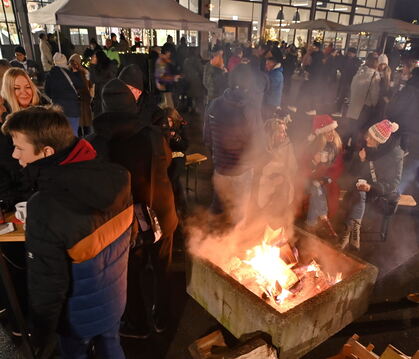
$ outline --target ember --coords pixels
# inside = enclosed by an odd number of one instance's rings
[[[328,273],[324,273],[317,262],[313,260],[306,266],[298,262],[298,252],[287,243],[285,232],[282,228],[275,231],[268,227],[265,231],[263,242],[247,250],[242,258],[235,256],[225,263],[219,265],[223,270],[255,294],[271,304],[278,312],[284,312],[296,306],[302,302],[324,291],[342,280],[342,272],[333,277]]]

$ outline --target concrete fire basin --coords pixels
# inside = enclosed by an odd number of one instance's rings
[[[342,272],[343,280],[321,293],[309,299],[284,313],[278,311],[227,274],[220,268],[207,260],[194,256],[190,256],[187,267],[187,292],[193,298],[237,338],[244,334],[261,331],[271,335],[273,344],[277,347],[280,359],[299,358],[326,340],[366,312],[369,302],[369,298],[378,274],[378,269],[370,264],[348,254],[341,252],[324,241],[296,227],[295,234],[295,245],[299,250],[301,263],[307,264],[313,257],[321,266],[323,271],[334,275],[338,272]]]

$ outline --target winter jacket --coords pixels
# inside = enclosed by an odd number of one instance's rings
[[[88,138],[100,155],[123,166],[130,171],[133,198],[135,203],[145,204],[154,210],[159,221],[164,237],[169,237],[175,231],[177,224],[177,219],[172,188],[167,173],[171,160],[171,152],[165,139],[160,129],[145,121],[137,114],[109,112],[102,114],[94,119],[93,126],[95,134]]]
[[[105,332],[118,325],[124,310],[126,298],[127,264],[131,227],[133,220],[133,208],[130,190],[130,178],[128,172],[120,166],[96,159],[96,153],[86,140],[76,140],[74,145],[63,151],[29,164],[24,171],[36,192],[29,200],[27,206],[26,237],[28,289],[30,306],[34,323],[35,337],[42,341],[56,332],[66,335],[70,333],[81,338],[90,338]]]
[[[191,56],[186,58],[183,65],[184,77],[187,84],[187,96],[195,98],[202,98],[204,95],[204,89],[202,81],[203,77],[203,66],[200,58],[195,56]]]
[[[268,91],[266,92],[264,101],[266,105],[276,107],[280,107],[281,103],[283,88],[284,84],[283,69],[280,64],[277,64],[272,70],[268,72],[269,82],[270,83]]]
[[[403,167],[403,160],[404,152],[400,147],[398,137],[392,136],[389,141],[375,149],[371,148],[366,148],[366,152],[367,156],[364,162],[360,161],[358,153],[355,153],[352,161],[348,167],[348,170],[344,180],[343,185],[346,189],[353,189],[358,179],[365,179],[371,185],[371,189],[368,193],[369,196],[387,196],[391,197],[398,192],[398,188],[400,183]],[[370,162],[372,162],[376,172],[377,182],[373,180],[370,168]]]
[[[112,61],[107,68],[103,69],[99,69],[96,65],[91,65],[89,69],[90,73],[90,81],[95,85],[94,97],[92,103],[92,110],[95,116],[99,115],[102,111],[102,98],[101,96],[103,88],[108,81],[116,77],[117,72],[117,68]]]
[[[118,51],[115,47],[108,48],[104,47],[103,50],[106,55],[110,60],[114,61],[117,66],[118,66],[121,64],[120,57]]]
[[[81,112],[81,103],[79,94],[84,86],[82,75],[80,72],[73,72],[55,65],[47,75],[45,85],[45,92],[51,99],[53,103],[61,106],[64,112],[67,117],[76,117],[80,118]],[[68,75],[72,82],[75,90],[71,85],[64,73],[64,72]]]
[[[412,158],[419,159],[419,80],[412,78],[402,90],[397,93],[389,105],[387,114],[390,121],[398,123],[400,127],[397,133],[401,138],[401,143],[402,149],[409,153],[409,157]]]
[[[46,39],[41,39],[39,45],[40,50],[41,54],[41,60],[44,71],[46,72],[50,71],[53,66],[53,58],[50,45]]]
[[[347,117],[353,119],[358,120],[364,106],[373,107],[377,105],[379,98],[381,77],[377,71],[365,65],[358,70],[352,81],[350,92],[350,101],[347,113]]]
[[[239,176],[253,167],[258,153],[262,152],[264,135],[263,133],[262,122],[258,113],[257,108],[247,94],[244,93],[239,89],[232,90],[228,88],[221,97],[215,99],[210,105],[205,115],[204,124],[204,143],[212,152],[212,157],[215,169],[219,174],[233,176]]]
[[[209,62],[204,66],[203,79],[203,84],[207,91],[207,102],[210,103],[214,99],[222,95],[224,91],[227,87],[227,81],[223,70],[215,66],[214,66]]]

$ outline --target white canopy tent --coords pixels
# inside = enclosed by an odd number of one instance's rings
[[[29,22],[34,23],[56,25],[91,26],[160,29],[187,30],[212,31],[217,28],[217,24],[191,11],[180,5],[174,0],[61,0],[57,0],[52,3],[39,10],[29,13]]]

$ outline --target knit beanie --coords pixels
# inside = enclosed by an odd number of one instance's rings
[[[381,144],[383,144],[390,138],[391,134],[395,132],[399,129],[399,125],[397,123],[391,122],[388,120],[384,120],[375,124],[369,128],[368,132],[371,136],[373,138],[378,142]]]
[[[326,133],[331,131],[337,128],[338,124],[331,116],[327,115],[316,115],[313,120],[312,133],[309,137],[309,141],[314,141],[314,140],[318,135]]]
[[[53,61],[54,65],[60,67],[64,68],[68,68],[68,65],[66,56],[64,54],[56,52],[53,57]]]
[[[387,65],[389,64],[389,60],[386,54],[381,54],[378,58],[378,64],[382,64],[383,63]]]
[[[119,75],[118,78],[127,84],[139,90],[143,91],[144,87],[143,73],[138,65],[132,64],[131,65],[125,66]]]
[[[102,104],[103,112],[116,112],[131,113],[135,114],[137,110],[135,99],[132,93],[123,81],[119,79],[113,79],[106,83],[102,91]]]

